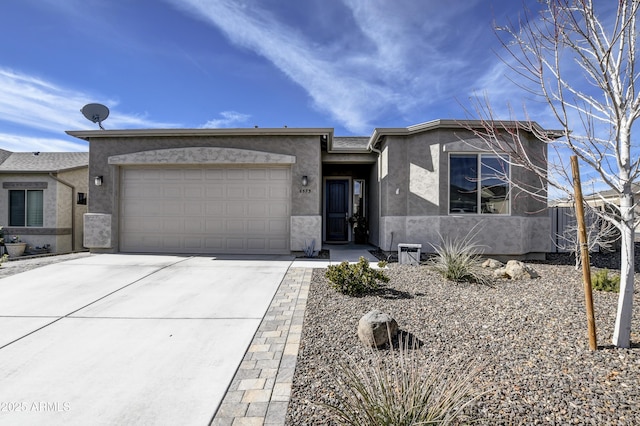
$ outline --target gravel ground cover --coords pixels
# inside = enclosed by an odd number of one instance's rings
[[[347,354],[364,363],[370,362],[371,353],[360,344],[356,334],[358,319],[371,309],[379,309],[393,315],[402,331],[418,339],[424,344],[411,352],[429,367],[459,366],[462,373],[471,364],[482,368],[476,380],[478,388],[487,392],[465,412],[482,425],[511,424],[550,424],[631,425],[640,423],[640,304],[636,289],[631,349],[618,349],[611,346],[618,294],[593,291],[599,350],[590,352],[581,275],[571,265],[531,264],[540,275],[539,279],[523,281],[499,280],[493,288],[445,281],[427,267],[390,264],[387,273],[391,279],[386,291],[360,298],[344,296],[330,288],[323,269],[314,270],[304,322],[302,337],[286,424],[291,425],[333,425],[330,413],[322,404],[336,401],[340,394],[334,382],[336,364],[344,363]],[[389,356],[389,348],[380,350],[382,356]]]
[[[14,260],[8,260],[0,265],[0,278],[2,278],[13,275],[43,266],[68,260],[72,260],[78,258],[91,256],[89,252],[77,252],[75,253],[57,255],[45,255],[19,258]]]

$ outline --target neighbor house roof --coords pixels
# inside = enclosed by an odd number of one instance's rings
[[[0,173],[55,173],[61,171],[87,167],[89,163],[89,152],[11,152],[0,149]]]

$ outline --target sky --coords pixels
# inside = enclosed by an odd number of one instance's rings
[[[520,1],[498,0],[224,0],[4,0],[0,20],[0,148],[12,151],[88,151],[88,143],[64,134],[66,130],[98,130],[98,125],[86,119],[79,110],[87,103],[104,103],[111,113],[102,124],[105,129],[155,128],[334,127],[336,136],[370,136],[375,127],[403,127],[437,119],[467,119],[470,97],[479,94],[488,96],[499,108],[524,103],[523,92],[505,78],[505,66],[497,54],[501,50],[493,26],[517,19],[523,7]]]

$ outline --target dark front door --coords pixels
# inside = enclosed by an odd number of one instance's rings
[[[348,223],[349,201],[349,180],[327,180],[325,193],[326,199],[326,240],[335,242],[340,241],[348,241]]]

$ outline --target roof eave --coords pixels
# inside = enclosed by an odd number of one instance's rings
[[[112,138],[119,137],[123,138],[138,137],[163,137],[186,136],[229,136],[290,135],[295,136],[314,135],[322,136],[325,135],[329,138],[333,137],[334,128],[235,128],[213,129],[208,128],[204,129],[135,129],[113,130],[95,130],[65,131],[69,135],[81,139],[86,140],[102,138]]]

